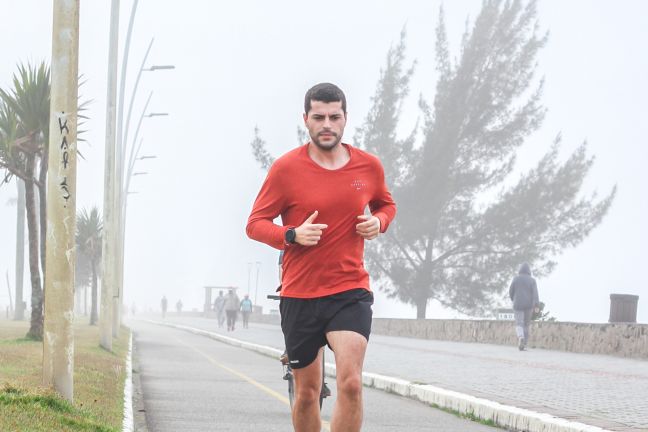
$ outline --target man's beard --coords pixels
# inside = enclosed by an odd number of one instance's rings
[[[341,137],[340,137],[336,134],[332,132],[329,132],[330,135],[333,135],[334,139],[334,140],[330,142],[325,144],[323,143],[316,137],[311,136],[311,141],[320,149],[324,151],[332,151],[341,141]]]

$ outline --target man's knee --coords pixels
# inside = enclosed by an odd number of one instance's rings
[[[308,385],[303,385],[299,386],[296,390],[296,396],[299,402],[303,403],[307,405],[319,403],[320,390],[318,386],[313,384]]]
[[[348,398],[353,399],[360,399],[362,394],[362,380],[361,375],[357,374],[351,374],[341,377],[337,384],[338,388],[338,392]]]

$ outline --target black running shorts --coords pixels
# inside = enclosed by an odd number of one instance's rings
[[[309,299],[282,297],[280,303],[281,325],[284,336],[286,349],[290,360],[291,367],[297,369],[305,367],[314,362],[320,348],[327,344],[326,333],[332,331],[349,330],[363,335],[368,341],[371,329],[373,296],[371,292],[362,288],[346,291],[329,296]]]

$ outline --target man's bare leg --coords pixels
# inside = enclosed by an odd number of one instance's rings
[[[350,331],[331,331],[326,336],[335,353],[336,369],[337,397],[331,422],[331,432],[360,432],[363,416],[362,387],[362,369],[367,345],[367,341],[361,334]]]
[[[319,352],[317,358],[310,364],[303,368],[297,369],[293,369],[293,373],[295,381],[295,400],[292,413],[293,426],[296,432],[321,432],[321,423],[319,402],[319,398],[322,382],[322,348]]]

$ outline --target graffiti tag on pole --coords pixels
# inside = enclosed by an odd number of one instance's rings
[[[60,146],[61,154],[62,171],[67,170],[69,163],[69,154],[70,148],[68,143],[67,136],[69,134],[68,119],[65,112],[62,112],[58,117],[59,132],[61,136]],[[67,203],[71,196],[67,181],[67,177],[64,172],[62,173],[62,180],[59,185],[62,193],[61,197],[65,200],[64,208],[67,208]]]

